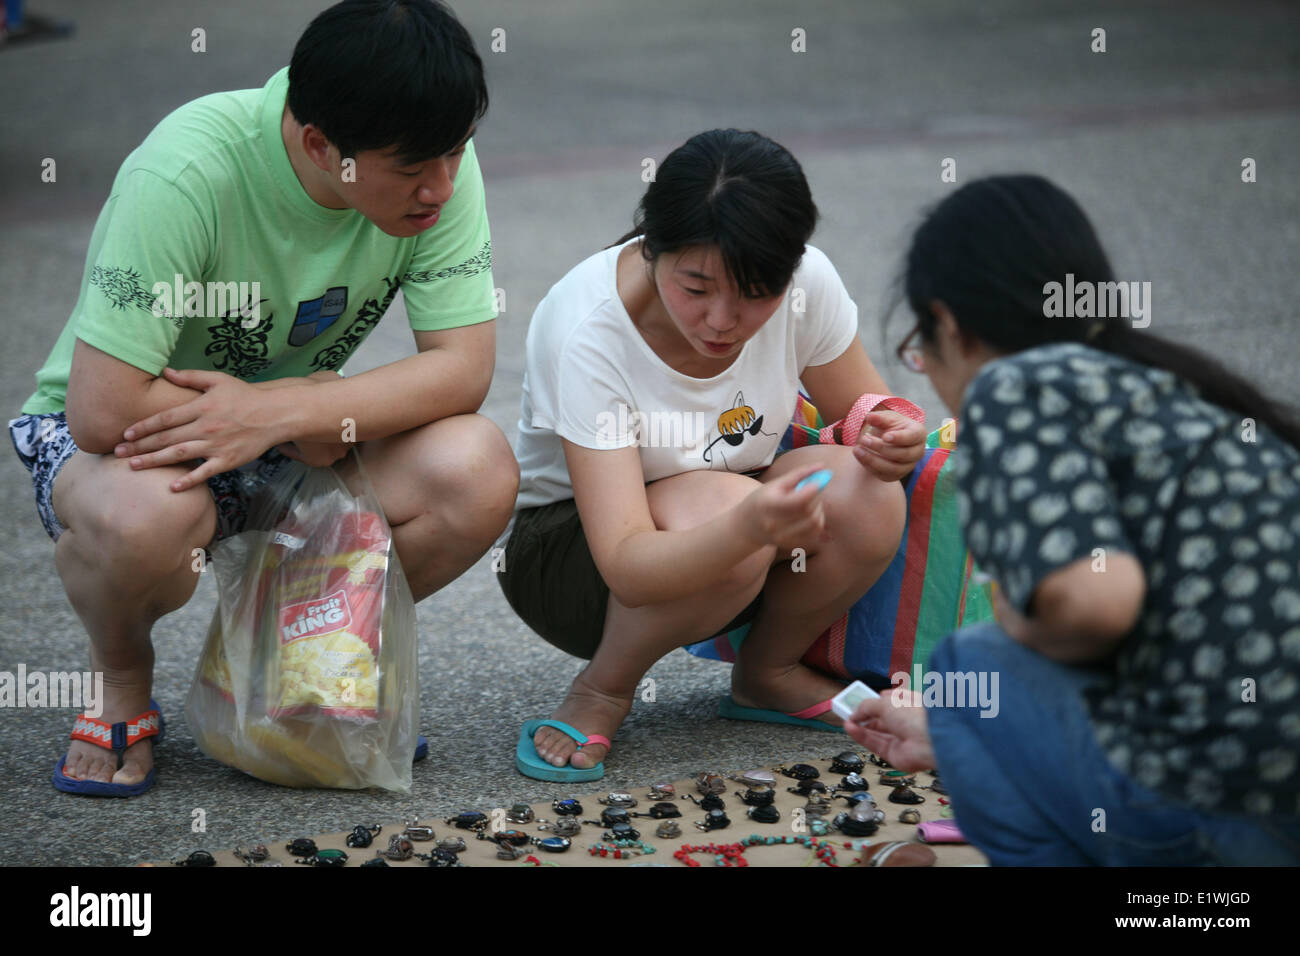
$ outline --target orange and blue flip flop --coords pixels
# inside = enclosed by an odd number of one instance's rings
[[[597,734],[586,735],[564,722],[550,719],[533,719],[525,722],[521,730],[516,751],[516,767],[520,773],[531,778],[555,782],[577,783],[601,779],[604,774],[603,762],[587,770],[569,765],[557,768],[540,757],[533,742],[533,737],[541,727],[555,728],[575,740],[580,748],[588,744],[600,744],[610,748],[612,743],[607,737]]]
[[[165,722],[155,700],[150,699],[150,708],[131,720],[112,724],[83,714],[79,716],[70,735],[71,739],[84,741],[117,753],[119,770],[126,750],[143,739],[154,737],[156,745],[162,742],[165,730]],[[59,791],[90,796],[131,797],[143,794],[153,787],[156,781],[156,768],[151,768],[145,779],[135,784],[119,784],[70,778],[63,773],[66,760],[66,754],[56,762],[53,775],[53,784]]]

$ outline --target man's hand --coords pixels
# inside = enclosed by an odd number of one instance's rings
[[[184,491],[216,475],[236,468],[252,460],[285,438],[277,406],[266,391],[220,371],[163,369],[164,379],[176,385],[204,391],[202,396],[134,423],[124,431],[125,441],[114,450],[118,458],[130,458],[133,469],[172,465],[200,458],[207,460],[171,485],[173,491]]]
[[[897,481],[909,475],[925,451],[927,434],[922,424],[895,411],[879,410],[867,414],[865,422],[868,427],[863,427],[854,448],[855,458],[883,481]]]

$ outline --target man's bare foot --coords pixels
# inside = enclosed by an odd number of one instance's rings
[[[154,738],[147,738],[131,746],[124,752],[122,767],[118,769],[116,752],[79,740],[70,741],[62,774],[70,779],[128,785],[142,782],[153,767],[152,747]],[[149,708],[149,691],[105,686],[103,711],[98,718],[110,724],[132,720]]]
[[[797,713],[831,698],[845,688],[845,684],[825,675],[819,674],[803,664],[797,664],[785,671],[778,673],[770,672],[756,673],[752,667],[744,666],[743,658],[737,660],[732,673],[732,699],[740,706],[761,709],[775,710],[787,714]],[[840,726],[844,721],[828,709],[816,718],[833,726]]]
[[[601,734],[612,740],[622,721],[630,711],[634,697],[622,698],[602,692],[585,681],[585,668],[572,682],[569,694],[551,718],[568,724],[585,734]],[[555,766],[562,767],[568,764],[579,769],[589,769],[602,762],[608,750],[603,744],[593,743],[579,749],[577,741],[555,728],[543,727],[534,735],[534,744],[540,757]]]

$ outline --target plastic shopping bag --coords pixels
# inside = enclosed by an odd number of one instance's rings
[[[333,467],[311,467],[297,461],[288,463],[254,499],[246,530],[211,549],[220,599],[187,701],[186,715],[201,750],[211,757],[266,781],[293,787],[376,788],[410,792],[419,710],[415,611],[386,520],[355,450]]]

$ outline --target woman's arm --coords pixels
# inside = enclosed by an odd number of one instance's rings
[[[736,564],[779,539],[807,537],[806,526],[821,518],[816,489],[811,486],[795,495],[793,487],[802,478],[816,470],[816,465],[796,470],[769,484],[755,483],[754,493],[708,522],[686,530],[658,531],[650,512],[639,453],[636,447],[607,450],[588,449],[564,439],[563,445],[576,502],[593,560],[617,601],[630,608],[678,599],[722,582]]]
[[[859,339],[855,338],[849,348],[837,358],[825,365],[805,367],[801,375],[801,380],[824,422],[828,424],[842,419],[860,396],[866,393],[890,394],[887,386],[869,358]],[[855,445],[855,458],[884,481],[904,480],[924,453],[927,436],[924,426],[896,412],[880,410],[869,415]]]
[[[805,367],[800,376],[801,380],[824,422],[829,423],[842,419],[848,412],[857,398],[866,393],[892,394],[867,354],[859,338],[855,338],[850,346],[839,357],[824,365]]]
[[[1020,615],[999,589],[995,601],[995,613],[999,624],[1013,639],[1053,660],[1064,663],[1080,663],[1100,660],[1110,656],[1137,625],[1146,596],[1146,577],[1140,564],[1134,556],[1126,553],[1112,553],[1107,556],[1106,571],[1094,571],[1096,559],[1089,558],[1076,561],[1046,576],[1034,591],[1030,604],[1030,616]]]

